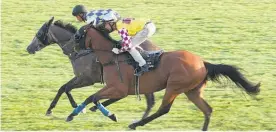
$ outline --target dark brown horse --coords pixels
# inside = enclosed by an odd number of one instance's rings
[[[75,51],[74,48],[76,44],[73,37],[77,30],[74,26],[69,23],[64,22],[60,20],[53,22],[54,18],[51,18],[48,22],[44,23],[37,33],[34,37],[32,41],[27,48],[27,50],[30,54],[34,54],[39,51],[48,46],[55,43],[59,45],[64,53],[69,59],[72,65],[75,77],[73,78],[65,84],[61,86],[52,102],[47,110],[46,115],[52,115],[52,110],[56,105],[61,95],[65,92],[73,108],[77,108],[77,104],[74,99],[71,93],[71,90],[77,88],[82,88],[86,86],[90,86],[96,83],[101,82],[101,65],[95,60],[97,59],[94,53],[90,52],[86,50]],[[147,108],[142,118],[146,118],[154,104],[154,95],[151,93],[145,95],[147,102]],[[149,41],[145,41],[141,46],[144,50],[157,50],[160,49]],[[105,101],[102,105],[106,106],[119,100],[120,99],[110,99],[112,100]],[[89,110],[95,111],[97,107],[93,107]]]
[[[215,81],[221,76],[227,77],[235,83],[239,87],[244,89],[249,94],[255,94],[259,93],[260,83],[255,85],[248,81],[234,66],[222,64],[212,64],[203,60],[198,56],[186,51],[180,50],[178,51],[166,52],[161,55],[160,64],[155,70],[143,74],[140,78],[140,93],[145,94],[159,91],[165,88],[165,94],[161,105],[157,112],[146,118],[129,125],[129,128],[134,129],[138,126],[142,126],[163,115],[169,112],[174,100],[178,95],[183,93],[203,112],[205,119],[202,130],[207,131],[210,118],[212,112],[212,108],[208,104],[203,98],[202,92],[208,79]],[[93,28],[88,28],[86,43],[95,53],[101,64],[105,65],[104,69],[104,79],[107,85],[94,94],[89,97],[68,116],[67,121],[71,121],[75,115],[76,115],[88,104],[92,102],[102,111],[104,115],[113,115],[99,103],[99,100],[104,99],[114,99],[123,98],[129,95],[134,95],[135,91],[133,85],[131,85],[134,79],[133,75],[134,71],[133,67],[123,61],[127,59],[125,54],[116,55],[112,51],[112,42],[103,37],[98,31]],[[114,61],[118,58],[119,63],[117,66]],[[121,82],[119,76],[121,74],[124,82]],[[119,66],[122,72],[118,73],[117,69]]]

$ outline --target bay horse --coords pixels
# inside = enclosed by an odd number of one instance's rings
[[[55,43],[59,45],[62,50],[64,55],[68,57],[72,65],[75,76],[69,81],[60,87],[55,97],[52,101],[49,107],[46,112],[47,117],[48,116],[52,115],[52,110],[56,105],[61,95],[65,92],[73,108],[77,108],[77,104],[74,99],[71,93],[71,90],[77,88],[82,88],[86,86],[90,86],[101,82],[101,64],[97,62],[97,58],[94,53],[86,50],[82,50],[78,51],[74,50],[75,45],[77,45],[73,38],[75,33],[77,32],[77,28],[71,24],[64,22],[60,20],[53,22],[54,18],[53,16],[48,22],[44,23],[40,29],[37,32],[32,41],[27,48],[28,54],[34,54],[39,51],[48,46]],[[154,95],[151,93],[145,94],[147,105],[146,110],[142,118],[146,118],[155,103]],[[142,49],[152,51],[160,49],[150,41],[145,41],[141,46]],[[112,99],[104,102],[103,105],[106,106],[119,100],[120,99]],[[94,106],[90,108],[91,111],[95,111],[98,108]]]
[[[214,81],[218,81],[219,77],[226,77],[236,84],[237,87],[241,88],[247,92],[247,94],[258,94],[260,91],[260,83],[255,85],[246,79],[240,71],[234,66],[223,64],[213,64],[203,60],[198,56],[190,52],[182,50],[165,52],[161,55],[160,62],[156,69],[143,74],[140,78],[140,93],[144,94],[156,92],[165,89],[165,93],[163,97],[162,103],[157,112],[137,122],[135,122],[129,125],[129,129],[136,129],[137,126],[142,126],[169,112],[172,105],[176,97],[180,94],[184,93],[188,98],[192,102],[203,112],[205,118],[202,130],[207,131],[212,111],[211,107],[203,98],[203,90],[208,80]],[[123,98],[135,94],[135,90],[132,84],[134,77],[134,71],[133,67],[125,62],[127,56],[125,53],[117,55],[112,52],[113,45],[111,41],[107,39],[94,28],[90,27],[87,30],[86,46],[90,48],[95,53],[103,67],[104,75],[104,80],[106,84],[104,87],[94,94],[90,96],[81,104],[68,116],[66,121],[72,121],[77,114],[88,104],[93,102],[101,111],[106,116],[114,115],[113,116],[112,120],[117,121],[115,115],[113,114],[103,106],[101,104],[98,100],[105,99],[114,99]],[[123,81],[120,81],[120,74],[122,77]],[[123,69],[118,73],[118,68]]]

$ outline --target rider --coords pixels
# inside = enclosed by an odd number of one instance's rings
[[[115,14],[120,15],[117,12],[111,9],[106,9],[108,10],[103,9],[97,10],[91,10],[89,13],[87,10],[85,7],[86,6],[81,5],[77,5],[73,8],[72,15],[76,17],[78,21],[82,22],[86,22],[88,24],[92,24],[91,22],[95,22],[94,20],[96,19],[96,23],[97,21],[98,23],[99,19],[102,19],[104,15],[109,13],[111,12]]]
[[[111,50],[116,54],[118,54],[127,51],[131,54],[135,61],[138,62],[141,69],[136,75],[140,76],[141,75],[149,70],[149,66],[135,47],[139,46],[143,42],[154,34],[156,29],[155,24],[150,21],[137,20],[133,18],[125,18],[121,20],[121,19],[120,15],[116,12],[110,9],[106,10],[99,10],[91,11],[88,15],[84,6],[80,5],[77,5],[73,10],[73,15],[76,16],[79,21],[85,21],[88,23],[86,24],[91,24],[95,27],[108,33],[110,33],[116,30],[117,30],[120,35],[122,39],[121,49],[115,48]]]
[[[113,12],[109,12],[100,19],[96,22],[93,23],[95,27],[102,28],[100,29],[110,33],[116,30],[118,32],[122,39],[121,49],[115,48],[111,50],[116,54],[118,54],[127,51],[131,54],[135,61],[138,62],[141,69],[136,75],[140,76],[141,75],[145,72],[149,71],[149,66],[141,55],[139,51],[134,47],[138,46],[155,33],[156,29],[155,24],[150,21],[138,20],[134,18],[127,18],[121,19],[117,14]]]
[[[119,17],[119,14],[115,11],[111,9],[103,10],[105,9],[95,10],[91,10],[89,13],[87,10],[85,7],[86,6],[81,5],[77,5],[73,8],[72,13],[72,15],[76,17],[79,22],[86,22],[86,23],[91,25],[95,25],[98,23],[92,23],[95,22],[99,22],[99,20],[103,18],[104,15],[111,12],[118,15]],[[102,32],[104,36],[110,40],[114,43],[119,43],[119,42],[111,38],[108,33],[104,32]],[[75,39],[79,39],[80,37],[78,32],[75,37]]]

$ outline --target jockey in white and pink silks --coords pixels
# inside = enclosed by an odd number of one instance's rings
[[[140,76],[141,75],[149,70],[149,66],[135,47],[139,46],[143,42],[150,37],[155,33],[156,29],[155,25],[151,21],[139,20],[132,18],[127,18],[121,19],[121,18],[118,13],[110,9],[106,10],[93,10],[88,13],[85,9],[83,5],[77,5],[74,9],[72,14],[77,17],[78,21],[84,21],[88,24],[92,24],[95,27],[110,33],[116,30],[117,30],[122,39],[121,49],[115,48],[111,50],[116,54],[118,54],[126,51],[130,53],[136,62],[138,62],[141,69],[136,75]],[[78,6],[80,7],[76,8]]]

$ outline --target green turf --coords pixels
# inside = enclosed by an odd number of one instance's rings
[[[117,11],[124,17],[151,18],[157,27],[157,32],[151,39],[166,51],[182,49],[190,51],[213,63],[224,63],[239,66],[249,80],[262,83],[261,92],[257,99],[251,99],[249,95],[244,96],[241,91],[230,82],[224,84],[208,83],[204,93],[205,98],[214,110],[208,130],[276,130],[276,108],[275,104],[276,98],[276,52],[276,29],[275,25],[276,11],[276,0],[150,0],[139,0],[131,2],[127,0],[83,0],[83,4],[90,8],[111,8]],[[80,27],[83,23],[78,23],[71,15],[72,6],[80,3],[72,0],[3,0],[1,13],[2,17],[1,68],[1,130],[128,130],[127,125],[140,118],[145,108],[145,101],[144,96],[140,102],[134,96],[130,96],[109,107],[109,110],[118,116],[119,123],[113,122],[98,112],[94,113],[90,112],[77,116],[73,122],[68,123],[64,120],[73,110],[66,96],[63,95],[54,110],[54,115],[46,118],[45,113],[58,89],[73,77],[72,68],[67,57],[63,55],[60,48],[56,45],[50,46],[34,55],[28,55],[26,48],[41,25],[53,16]],[[182,94],[176,100],[169,114],[161,117],[142,127],[136,128],[140,130],[201,130],[204,118],[202,113]],[[82,102],[85,98],[100,89],[102,85],[98,84],[87,88],[73,90],[72,94],[78,103]],[[164,92],[162,91],[156,94],[157,103],[152,111],[157,111]]]

